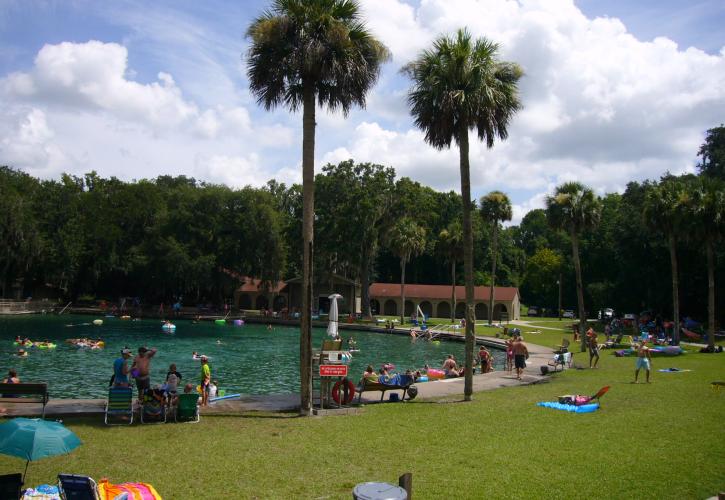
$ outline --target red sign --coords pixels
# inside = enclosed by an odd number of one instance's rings
[[[342,377],[347,376],[348,372],[348,365],[320,365],[319,370],[320,376],[327,377]]]

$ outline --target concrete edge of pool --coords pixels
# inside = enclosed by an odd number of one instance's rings
[[[545,366],[552,358],[552,350],[538,345],[528,345],[530,354],[522,381],[517,380],[513,372],[499,370],[484,375],[478,374],[473,377],[473,392],[482,392],[507,387],[534,384],[547,381],[549,376],[541,375],[540,366]],[[284,394],[282,395],[243,395],[241,399],[222,400],[201,410],[202,416],[240,415],[241,413],[253,411],[272,412],[286,412],[296,410],[299,406],[299,394]],[[105,399],[51,399],[46,406],[46,417],[52,418],[73,416],[100,415],[104,413]],[[419,391],[417,399],[426,400],[454,396],[463,396],[464,378],[455,378],[415,384]],[[12,417],[21,416],[41,416],[41,404],[24,404],[3,403],[2,407],[7,411],[0,416]],[[380,393],[376,392],[363,393],[362,404],[380,403]],[[402,391],[387,391],[396,393],[402,396]]]

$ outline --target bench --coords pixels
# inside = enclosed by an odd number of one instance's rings
[[[49,400],[49,396],[47,388],[47,383],[15,383],[11,384],[5,383],[0,383],[0,403],[42,403],[42,418],[45,418],[45,407]],[[38,396],[36,397],[19,397],[21,396]]]
[[[391,390],[403,390],[403,396],[401,400],[404,401],[410,387],[411,387],[412,383],[404,386],[391,384],[382,384],[378,382],[373,382],[368,379],[363,379],[362,384],[357,386],[358,394],[358,403],[361,403],[362,392],[381,391],[381,396],[380,401],[383,401],[385,392]]]

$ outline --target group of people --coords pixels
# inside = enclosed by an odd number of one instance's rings
[[[143,346],[138,348],[138,352],[129,367],[128,361],[133,355],[132,351],[127,347],[121,350],[121,356],[114,361],[111,384],[116,387],[131,387],[131,378],[133,378],[138,392],[139,401],[143,401],[143,396],[149,390],[155,398],[162,394],[169,405],[174,404],[177,394],[178,388],[182,380],[182,376],[177,370],[176,364],[170,364],[164,383],[151,386],[150,375],[151,360],[157,352],[156,348],[149,349]],[[198,358],[201,363],[200,381],[201,399],[201,406],[207,406],[210,398],[216,397],[216,384],[212,384],[210,367],[207,356],[202,355]],[[187,383],[184,387],[184,393],[193,393],[195,386],[191,383]],[[214,394],[211,393],[214,386]]]
[[[506,339],[506,367],[507,371],[511,371],[515,369],[517,380],[522,380],[523,371],[526,367],[526,361],[529,357],[528,349],[521,336],[516,334],[512,339]]]
[[[96,339],[84,338],[74,338],[70,339],[66,339],[65,342],[80,348],[100,349],[105,346],[105,342],[101,338]]]

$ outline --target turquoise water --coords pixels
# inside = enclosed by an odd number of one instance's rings
[[[155,347],[159,350],[151,362],[151,383],[163,383],[170,363],[175,363],[185,382],[199,383],[200,363],[192,359],[193,351],[210,356],[211,375],[227,393],[258,394],[283,394],[299,392],[299,328],[275,326],[271,332],[263,325],[251,324],[240,327],[215,325],[211,322],[194,323],[184,320],[177,321],[175,334],[164,334],[159,320],[132,321],[88,316],[27,315],[23,316],[0,316],[0,374],[4,375],[10,367],[16,369],[22,381],[48,381],[51,398],[102,398],[106,396],[113,363],[122,348],[129,346],[135,353],[139,346]],[[376,367],[387,362],[395,364],[398,370],[421,368],[426,364],[440,368],[447,354],[453,354],[460,362],[464,358],[464,344],[456,342],[431,343],[420,340],[416,342],[405,336],[369,332],[341,331],[342,338],[354,337],[361,352],[354,354],[349,372],[356,381],[369,363]],[[57,344],[57,349],[47,350],[29,348],[29,357],[21,358],[14,355],[18,348],[12,344],[16,335],[36,341],[49,340]],[[65,343],[66,338],[102,338],[106,344],[105,349],[95,350],[80,348]],[[313,348],[318,349],[326,335],[324,329],[314,329],[313,334]],[[493,351],[497,368],[502,364],[501,352]],[[103,326],[92,326],[92,319],[103,319]]]

